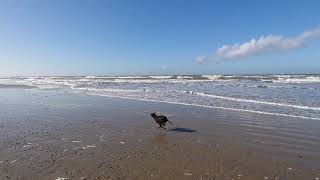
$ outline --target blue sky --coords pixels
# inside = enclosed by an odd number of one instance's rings
[[[246,0],[240,1],[233,0],[209,1],[182,0],[178,1],[152,0],[92,0],[1,0],[0,5],[0,75],[120,75],[143,74],[202,74],[265,73],[320,73],[320,40],[319,36],[320,20],[320,1],[316,0],[302,1],[297,0],[267,1]],[[313,32],[312,36],[305,38],[303,32]],[[195,62],[198,57],[203,57],[200,62]],[[225,45],[222,53],[216,53]]]

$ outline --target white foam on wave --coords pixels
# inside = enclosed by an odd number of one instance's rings
[[[52,76],[48,77],[45,78],[49,79],[63,79],[65,77],[59,76]]]
[[[115,79],[111,82],[124,83],[154,83],[159,82],[163,79]]]
[[[76,90],[91,91],[100,93],[107,92],[114,93],[118,92],[131,93],[143,92],[147,92],[150,90],[144,89],[125,89],[109,88],[98,89],[96,88],[73,88]]]
[[[279,76],[277,80],[273,80],[274,83],[320,83],[320,77],[318,76]]]
[[[184,78],[178,79],[172,79],[168,77],[161,77],[163,78],[158,77],[156,78],[143,78],[137,79],[123,78],[105,79],[81,79],[76,81],[80,82],[84,82],[107,83],[128,83],[135,84],[144,83],[148,84],[161,83],[186,83],[205,82],[209,82],[213,80],[205,79],[182,79]]]
[[[115,78],[124,79],[140,79],[145,78],[147,77],[141,76],[118,76]]]
[[[169,79],[173,77],[174,76],[149,76],[150,78],[155,79]]]
[[[202,77],[207,78],[210,80],[216,80],[222,77],[220,76],[222,75],[202,75]]]
[[[97,77],[95,76],[86,76],[85,78],[89,79],[93,79]]]
[[[77,80],[78,82],[95,83],[133,83],[131,84],[138,83],[153,83],[162,82],[168,79],[154,79],[140,78],[136,79],[132,78],[117,78],[113,77],[115,78],[97,78],[87,79],[85,78]]]
[[[320,120],[320,118],[314,117],[308,117],[296,115],[269,112],[252,110],[244,109],[231,108],[225,107],[215,106],[203,105],[190,103],[186,103],[170,101],[158,100],[146,99],[130,97],[126,97],[113,95],[101,94],[90,93],[88,94],[94,95],[110,97],[113,97],[127,99],[143,101],[150,102],[156,102],[163,103],[180,105],[191,106],[207,108],[215,109],[219,109],[233,111],[245,112],[258,114],[271,115],[287,117],[304,119],[315,120]]]
[[[84,80],[85,79],[112,79],[117,77],[114,76],[85,76]]]
[[[244,102],[260,104],[271,105],[278,106],[282,106],[301,109],[313,110],[320,111],[320,107],[316,107],[304,106],[288,104],[283,103],[271,102],[266,101],[256,100],[245,99],[237,98],[222,96],[215,95],[203,93],[197,92],[193,92],[190,94],[193,94],[203,96],[210,97],[218,99],[230,100],[231,101]]]
[[[206,78],[210,81],[228,81],[226,82],[233,81],[238,81],[239,79],[234,78],[237,76],[229,75],[203,75],[200,77]],[[207,80],[203,80],[201,81],[205,81]]]
[[[214,81],[211,79],[195,79],[191,76],[179,76],[175,79],[172,79],[173,76],[133,76],[113,77],[105,76],[107,77],[101,76],[87,76],[82,78],[68,79],[64,79],[61,77],[30,77],[22,79],[0,79],[0,83],[23,85],[34,86],[40,89],[51,89],[68,87],[72,88],[77,86],[86,85],[90,85],[98,83],[127,83],[136,84],[143,83],[147,84],[162,83],[190,83],[207,82]]]
[[[193,77],[191,76],[177,76],[177,79],[193,79]]]
[[[46,77],[42,78],[28,78],[21,80],[15,81],[16,83],[26,85],[38,87],[40,89],[51,89],[55,88],[74,87],[82,83],[77,80],[71,79],[64,79],[59,77],[55,78],[57,77],[50,78],[52,77]]]
[[[273,77],[280,78],[287,78],[300,77],[304,77],[307,75],[291,75],[287,74],[289,75],[283,74],[280,74],[276,75],[272,75]]]

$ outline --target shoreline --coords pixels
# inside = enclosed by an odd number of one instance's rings
[[[149,102],[163,103],[170,104],[180,105],[187,106],[191,106],[203,108],[216,109],[232,111],[244,112],[251,113],[261,114],[275,116],[280,116],[287,117],[304,119],[315,120],[320,120],[320,118],[310,117],[300,116],[284,114],[279,113],[275,113],[259,111],[242,109],[231,108],[215,106],[202,105],[196,104],[191,104],[186,103],[169,101],[153,100],[142,99],[136,98],[126,97],[107,95],[102,95],[91,93],[92,94],[87,94],[89,95],[105,97],[116,98],[126,99],[133,100]],[[310,107],[318,110],[320,109],[317,107]]]

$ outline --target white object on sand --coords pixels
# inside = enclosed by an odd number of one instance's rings
[[[184,173],[185,176],[191,176],[193,174],[189,173]]]
[[[121,141],[120,144],[125,144],[125,142]]]
[[[83,142],[78,140],[76,141],[77,140],[73,141],[70,142],[74,143],[78,143]]]
[[[95,148],[97,146],[94,144],[92,145],[86,145],[82,147],[82,149]]]
[[[97,146],[94,144],[92,145],[86,145],[86,148],[95,148]]]
[[[56,180],[66,180],[70,178],[57,177],[59,178],[56,178]]]

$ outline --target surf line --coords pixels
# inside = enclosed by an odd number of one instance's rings
[[[178,102],[171,101],[155,100],[147,99],[143,99],[131,97],[127,97],[111,95],[105,95],[92,93],[88,93],[88,94],[98,96],[102,96],[120,98],[134,100],[136,100],[148,102],[158,102],[163,103],[180,105],[191,106],[207,108],[214,109],[219,109],[233,111],[246,112],[259,114],[272,115],[287,117],[297,118],[313,120],[320,120],[320,118],[314,117],[309,117],[294,115],[287,114],[277,113],[268,112],[251,110],[241,109],[231,108],[216,106],[212,106],[195,104]]]
[[[320,107],[316,107],[302,106],[289,104],[273,102],[264,101],[252,100],[248,99],[232,98],[234,97],[221,96],[206,94],[205,93],[193,92],[196,95],[210,97],[218,99],[230,100],[231,101],[244,102],[260,104],[264,104],[269,105],[290,107],[300,109],[315,110],[320,111]]]

